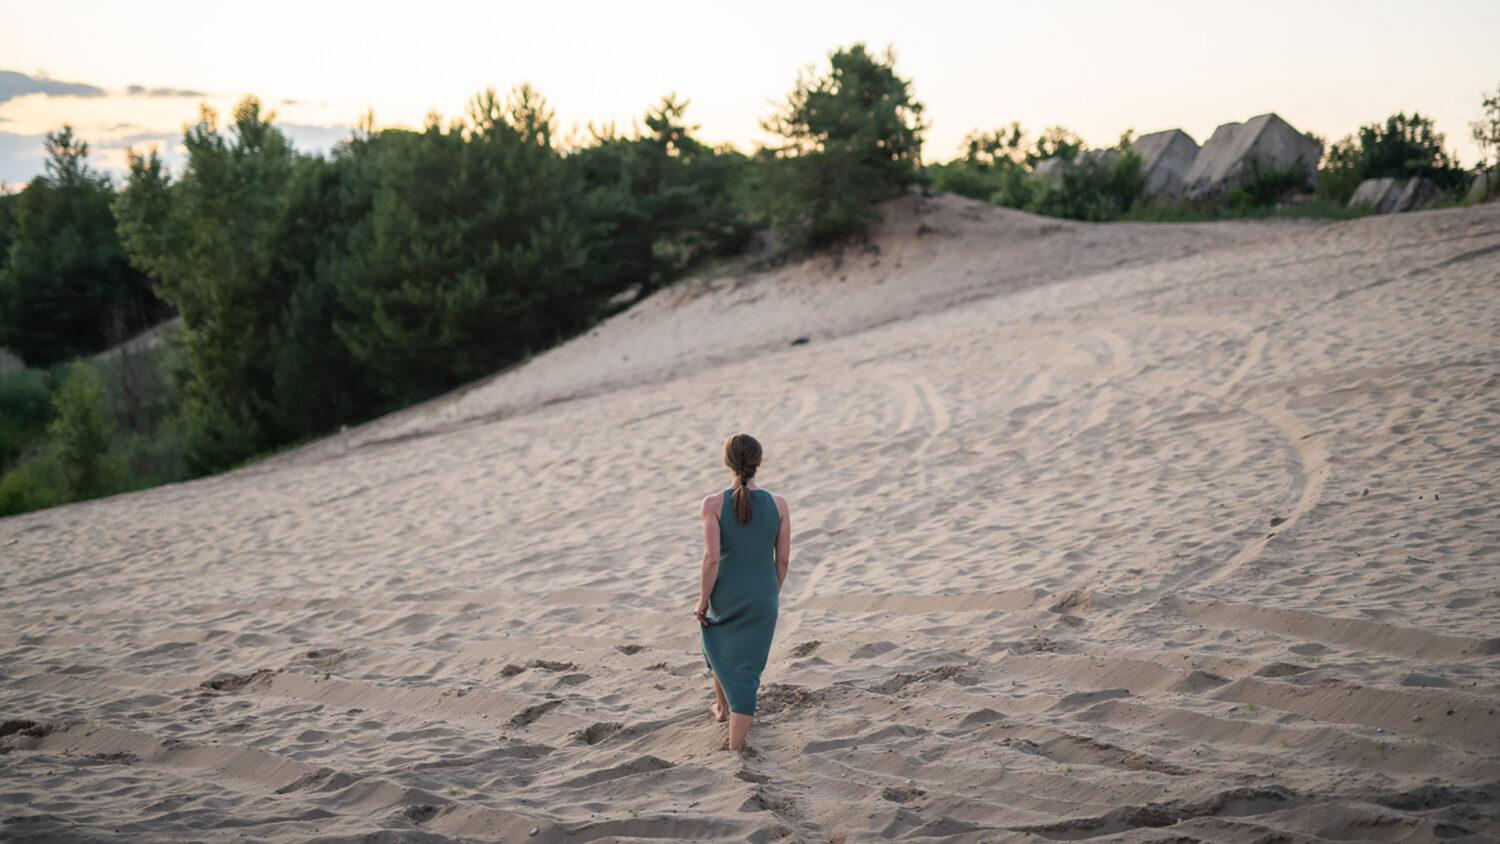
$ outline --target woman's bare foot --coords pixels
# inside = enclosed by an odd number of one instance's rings
[[[728,740],[728,746],[730,750],[741,750],[745,749],[746,736],[753,720],[752,716],[731,712],[729,721]]]
[[[711,707],[711,712],[716,722],[722,723],[726,721],[728,717],[728,709],[727,698],[719,681],[715,673],[712,678],[715,702]]]

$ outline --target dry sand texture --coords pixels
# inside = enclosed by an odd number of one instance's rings
[[[1500,517],[1500,205],[1326,224],[1088,225],[1054,222],[941,196],[894,206],[873,247],[761,273],[685,284],[659,294],[587,336],[474,388],[231,474],[0,521],[0,718],[0,817],[0,837],[296,840],[368,836],[558,841],[699,838],[754,840],[1482,841],[1500,839]],[[792,502],[796,549],[749,757],[721,751],[693,623],[700,497],[725,485],[716,447],[735,430],[753,431],[768,448],[760,479]]]

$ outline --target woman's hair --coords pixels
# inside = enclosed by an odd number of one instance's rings
[[[735,473],[736,483],[732,495],[737,518],[743,525],[751,520],[751,496],[747,485],[754,476],[762,458],[762,449],[760,443],[753,437],[747,434],[736,434],[725,440],[723,460],[726,466]]]

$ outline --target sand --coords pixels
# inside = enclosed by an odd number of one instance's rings
[[[943,196],[898,202],[869,246],[765,271],[731,273],[666,289],[583,337],[474,387],[223,476],[0,520],[0,839],[510,840],[1405,841],[1500,839],[1500,440],[1500,205],[1324,224],[1088,225],[1046,220]],[[693,622],[701,497],[726,485],[717,450],[729,432],[754,432],[767,448],[759,480],[791,502],[795,550],[749,755],[723,751]]]

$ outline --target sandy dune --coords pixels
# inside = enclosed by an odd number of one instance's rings
[[[1500,205],[1324,224],[1088,225],[1054,222],[941,196],[897,205],[870,250],[665,290],[587,336],[475,387],[232,474],[0,521],[0,719],[0,838],[271,839],[744,840],[1489,841],[1500,836]],[[725,485],[716,447],[734,430],[753,431],[768,448],[760,479],[793,504],[795,552],[750,757],[721,751],[694,625],[698,498]]]

